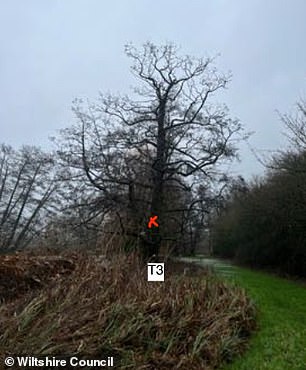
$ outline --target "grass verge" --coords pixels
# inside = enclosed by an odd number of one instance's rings
[[[234,282],[239,286],[245,288],[249,296],[253,298],[259,311],[258,320],[259,329],[252,338],[250,344],[250,349],[239,358],[223,368],[227,370],[306,370],[306,290],[304,285],[265,273],[229,265],[225,263],[217,263],[215,269],[224,277]]]

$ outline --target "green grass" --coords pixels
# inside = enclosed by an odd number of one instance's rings
[[[306,287],[292,281],[280,278],[265,273],[220,263],[215,264],[216,271],[226,278],[231,280],[243,287],[255,302],[259,311],[258,323],[259,327],[257,333],[251,338],[249,350],[230,364],[222,368],[226,370],[306,370]]]

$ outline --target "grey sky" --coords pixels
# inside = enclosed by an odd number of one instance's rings
[[[221,54],[217,63],[222,71],[232,70],[233,78],[228,90],[220,95],[218,101],[227,103],[232,115],[239,118],[254,134],[250,140],[251,145],[258,149],[275,149],[285,144],[281,134],[282,128],[276,110],[283,112],[293,111],[295,102],[306,95],[306,51],[304,43],[306,32],[306,0],[229,1],[221,0],[208,1],[200,0],[115,0],[111,1],[95,0],[27,0],[0,0],[0,115],[1,141],[16,146],[23,144],[33,144],[48,147],[48,136],[55,134],[57,129],[67,126],[74,121],[70,109],[72,100],[76,97],[96,98],[99,91],[127,92],[132,82],[129,72],[129,61],[123,53],[123,45],[132,40],[137,46],[148,40],[158,43],[172,41],[181,46],[183,52],[199,56]],[[244,145],[241,152],[242,163],[232,169],[248,177],[262,172],[262,167],[256,161],[248,148]]]

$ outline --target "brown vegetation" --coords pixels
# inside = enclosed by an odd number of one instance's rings
[[[32,256],[28,254],[16,253],[12,255],[0,255],[0,300],[1,302],[16,298],[31,290],[41,288],[45,286],[53,279],[71,272],[74,268],[74,264],[71,258],[66,258],[62,256]]]
[[[185,267],[180,263],[167,263],[166,283],[146,282],[146,270],[135,255],[113,257],[112,261],[83,254],[73,254],[60,257],[19,255],[5,256],[0,259],[1,272],[6,270],[12,280],[16,280],[15,288],[23,291],[16,291],[16,298],[12,301],[12,294],[0,307],[0,330],[2,334],[0,340],[0,351],[2,355],[15,354],[49,355],[74,354],[93,356],[114,355],[116,363],[121,363],[120,368],[153,369],[212,369],[243,349],[248,335],[255,325],[253,305],[240,289],[226,285],[204,270],[197,277],[193,274],[197,269],[190,269],[188,274],[181,274]],[[44,282],[37,290],[32,289],[32,281]],[[0,288],[3,293],[7,280],[2,279]]]

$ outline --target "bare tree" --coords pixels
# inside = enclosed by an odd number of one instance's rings
[[[0,249],[2,252],[15,250],[23,248],[29,244],[39,233],[44,227],[47,216],[50,216],[54,208],[51,204],[51,199],[54,200],[56,185],[54,181],[55,175],[53,168],[53,161],[51,156],[33,147],[24,147],[19,151],[14,150],[10,147],[2,144],[0,147]]]
[[[289,173],[305,173],[306,171],[305,167],[303,167],[303,163],[301,160],[301,156],[306,156],[306,101],[302,100],[297,103],[297,110],[292,114],[279,114],[281,120],[284,125],[286,130],[284,134],[292,145],[288,148],[279,150],[271,156],[261,161],[269,171],[285,171]]]
[[[281,119],[288,131],[286,135],[289,139],[290,142],[293,146],[296,149],[305,151],[306,147],[306,101],[302,100],[297,103],[297,109],[294,115],[286,114],[280,116]]]
[[[98,102],[85,108],[80,101],[76,101],[73,109],[78,120],[76,126],[62,131],[62,140],[58,153],[63,160],[76,170],[81,169],[85,175],[88,183],[96,189],[104,199],[104,208],[118,213],[118,205],[134,212],[141,219],[144,233],[144,252],[147,257],[158,255],[164,231],[167,227],[166,191],[182,189],[192,192],[203,179],[215,179],[217,165],[236,156],[236,143],[240,138],[242,127],[239,121],[228,117],[228,108],[213,103],[212,98],[215,93],[228,85],[229,77],[218,73],[211,58],[199,59],[179,55],[179,50],[175,45],[169,44],[159,47],[149,42],[139,50],[131,45],[126,46],[126,54],[132,61],[131,71],[139,82],[131,97],[125,96],[101,95]],[[157,215],[161,227],[148,230],[145,226],[150,215]],[[139,166],[131,166],[131,158],[139,158]]]

